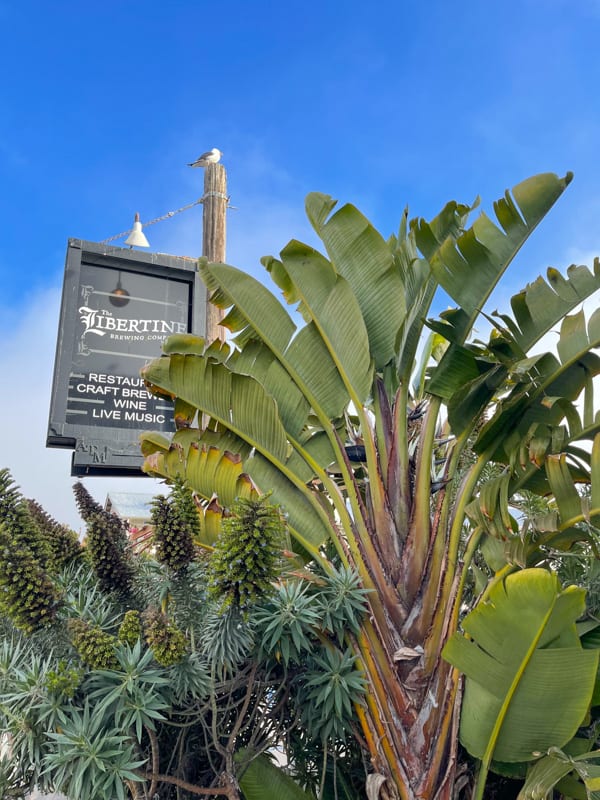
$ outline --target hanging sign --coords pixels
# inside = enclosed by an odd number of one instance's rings
[[[142,457],[139,447],[139,434],[147,430],[169,432],[174,431],[173,404],[164,398],[158,398],[147,392],[139,371],[148,361],[161,355],[161,343],[171,334],[191,332],[203,335],[205,326],[206,291],[199,279],[195,260],[159,254],[146,253],[71,239],[68,245],[47,442],[50,447],[74,448],[72,474],[141,474]]]

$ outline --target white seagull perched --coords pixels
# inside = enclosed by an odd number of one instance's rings
[[[201,155],[193,162],[188,164],[188,166],[193,167],[204,167],[212,163],[217,163],[220,159],[223,154],[220,150],[216,148],[212,148],[211,150],[206,152]]]

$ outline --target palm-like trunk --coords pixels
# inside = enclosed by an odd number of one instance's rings
[[[359,713],[375,772],[387,778],[381,790],[386,795],[406,800],[451,798],[456,766],[457,732],[460,684],[457,672],[441,658],[442,646],[456,628],[460,575],[457,537],[453,535],[451,500],[456,508],[456,475],[449,475],[457,466],[461,442],[446,444],[438,491],[432,485],[432,458],[437,449],[439,401],[422,402],[417,420],[411,417],[406,392],[397,390],[393,408],[389,408],[382,385],[378,381],[379,413],[385,419],[394,421],[392,428],[377,424],[371,432],[363,426],[368,483],[360,484],[346,459],[347,493],[357,495],[349,504],[360,509],[362,520],[352,528],[357,531],[357,543],[345,551],[359,556],[350,560],[370,589],[371,615],[355,645],[361,655],[361,665],[370,680],[366,708]]]

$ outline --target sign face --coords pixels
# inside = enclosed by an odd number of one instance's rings
[[[171,334],[193,332],[204,335],[206,293],[198,278],[194,260],[140,252],[69,240],[47,445],[74,448],[72,474],[141,474],[142,457],[139,447],[139,433],[149,430],[167,432],[174,431],[173,406],[168,400],[150,395],[139,374],[145,363],[161,355],[161,343]]]

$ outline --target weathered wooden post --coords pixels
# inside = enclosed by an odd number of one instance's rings
[[[225,262],[226,233],[226,211],[228,202],[226,178],[226,172],[224,166],[219,163],[209,163],[205,165],[203,204],[203,230],[202,255],[206,257],[212,262]],[[225,334],[219,323],[223,316],[223,312],[210,303],[207,298],[206,325],[206,341],[210,342],[217,338],[224,340]]]

